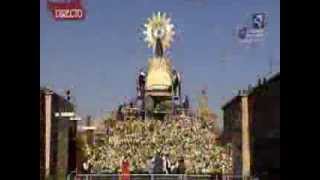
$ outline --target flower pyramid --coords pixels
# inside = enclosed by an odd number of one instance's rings
[[[120,168],[122,158],[125,156],[129,157],[131,171],[135,173],[146,173],[148,170],[148,163],[154,155],[156,151],[169,154],[171,162],[177,162],[178,158],[182,156],[185,160],[186,170],[186,174],[193,174],[226,173],[231,170],[231,159],[226,152],[225,147],[221,146],[216,143],[216,136],[214,132],[214,121],[206,120],[193,120],[181,118],[177,120],[165,121],[154,120],[142,121],[135,120],[125,121],[120,121],[110,120],[108,123],[109,133],[99,139],[99,142],[91,146],[86,145],[85,149],[88,157],[88,161],[96,172],[107,171],[114,173],[118,172]]]

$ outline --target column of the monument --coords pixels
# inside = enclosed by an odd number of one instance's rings
[[[241,97],[241,105],[242,113],[241,117],[242,127],[242,176],[246,177],[250,176],[251,173],[250,168],[250,137],[249,124],[248,97],[249,96],[245,95]]]
[[[45,176],[48,177],[50,173],[50,158],[51,140],[51,129],[52,111],[52,94],[54,94],[50,91],[46,91],[45,94]]]

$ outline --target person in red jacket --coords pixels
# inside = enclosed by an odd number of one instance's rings
[[[130,180],[130,165],[129,161],[127,157],[123,157],[125,158],[122,160],[121,169],[121,170],[122,176],[121,174],[120,180]]]

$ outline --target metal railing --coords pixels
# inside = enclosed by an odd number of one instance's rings
[[[253,180],[253,178],[251,177],[244,177],[240,175],[197,175],[175,174],[69,174],[67,178],[67,180]]]

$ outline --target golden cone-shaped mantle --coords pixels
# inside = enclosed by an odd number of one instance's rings
[[[171,61],[170,59],[163,57],[154,57],[150,59],[149,59],[147,75],[146,80],[146,90],[169,90],[172,84],[172,78],[171,71],[172,73]]]

